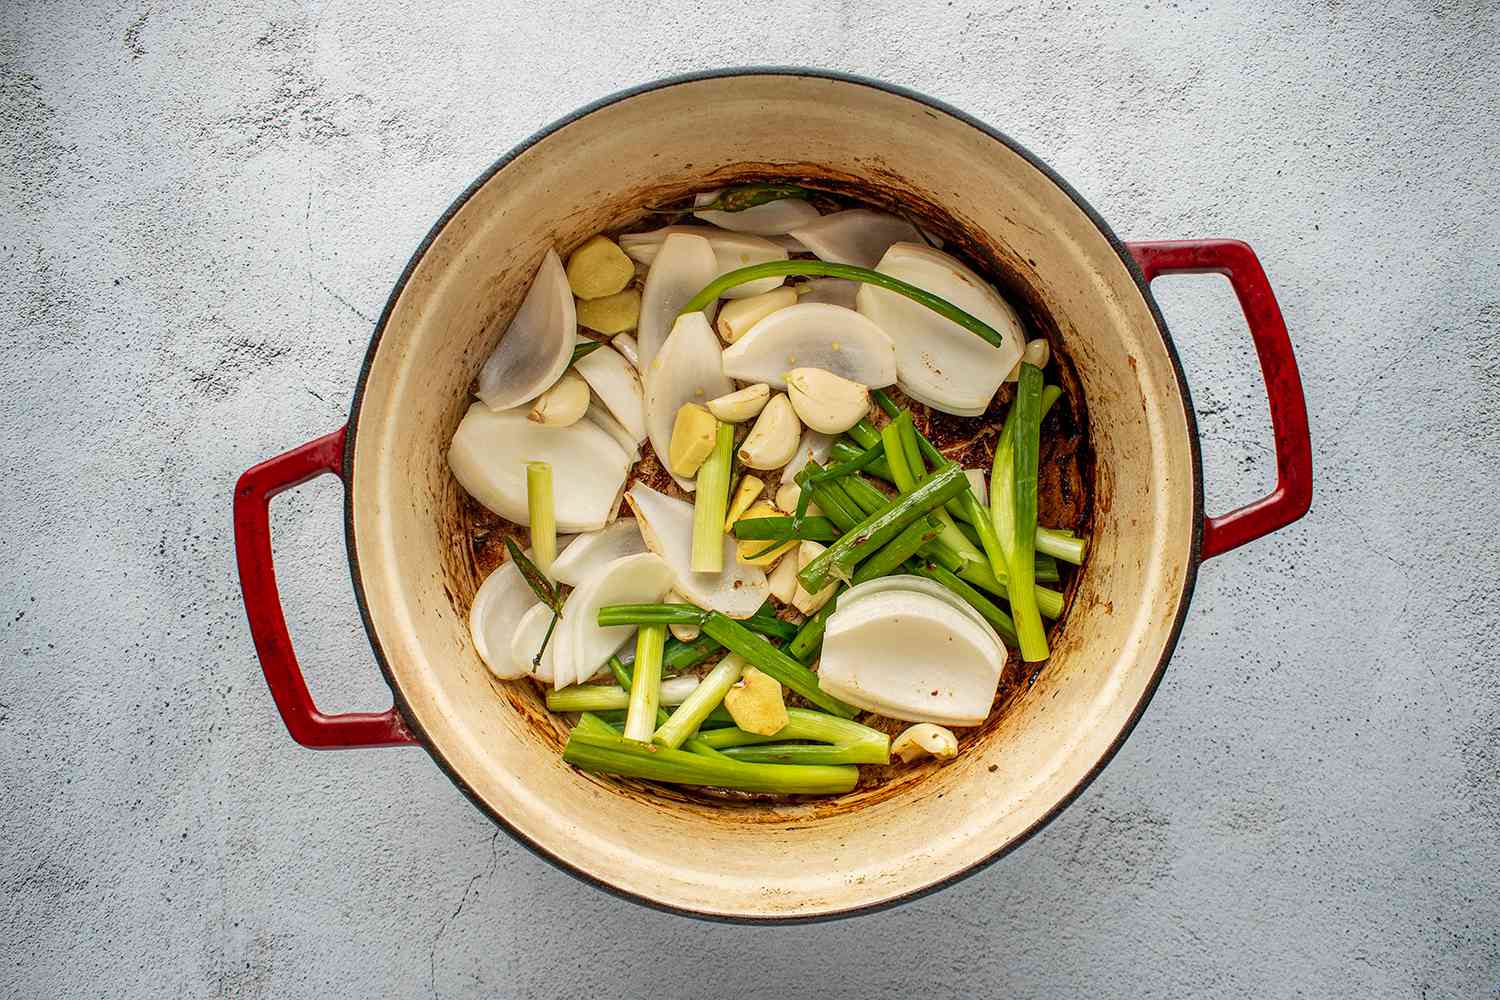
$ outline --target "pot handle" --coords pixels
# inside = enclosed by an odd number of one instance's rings
[[[248,469],[240,478],[235,489],[233,518],[238,569],[251,633],[271,694],[292,737],[302,746],[318,749],[395,746],[417,743],[394,706],[383,712],[364,712],[327,715],[316,708],[293,650],[279,596],[273,565],[269,520],[270,500],[277,494],[329,472],[343,480],[342,461],[346,429],[341,428]]]
[[[1286,326],[1268,279],[1250,245],[1238,240],[1208,239],[1202,240],[1135,242],[1126,244],[1148,283],[1162,274],[1216,273],[1227,276],[1242,308],[1256,348],[1266,386],[1276,451],[1277,479],[1275,490],[1262,498],[1225,515],[1205,519],[1200,556],[1209,559],[1288,525],[1308,513],[1312,495],[1312,468],[1310,436],[1303,390]]]

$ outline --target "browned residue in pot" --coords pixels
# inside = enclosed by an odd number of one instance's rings
[[[640,231],[683,220],[645,212],[645,206],[670,205],[706,188],[761,181],[793,182],[828,193],[825,210],[854,201],[899,213],[944,241],[944,250],[959,257],[992,282],[1020,314],[1029,337],[1046,337],[1054,360],[1047,373],[1065,392],[1043,424],[1038,503],[1040,521],[1089,537],[1096,503],[1107,510],[1110,484],[1100,479],[1087,433],[1088,417],[1079,380],[1061,339],[1048,291],[1035,274],[1034,263],[1023,259],[963,217],[950,214],[936,196],[917,190],[878,163],[869,163],[858,177],[814,164],[741,164],[685,180],[626,192],[600,193],[599,204],[636,206],[612,215],[597,209],[576,220],[582,239],[594,232]],[[580,778],[661,809],[732,827],[752,822],[792,825],[852,811],[900,795],[917,794],[924,781],[942,766],[929,762],[862,767],[858,788],[844,796],[804,798],[678,787],[579,773]],[[450,479],[451,494],[436,509],[448,511],[442,531],[455,543],[450,549],[448,590],[457,613],[465,618],[477,584],[505,559],[503,540],[507,534],[526,545],[525,531],[493,514],[466,496]],[[1005,384],[980,420],[933,413],[891,392],[917,416],[917,425],[947,457],[967,468],[990,469],[997,434],[1014,391]],[[1049,664],[1025,664],[1014,655],[1009,659],[991,714],[982,726],[959,731],[961,755],[1005,727],[1010,708]],[[548,746],[560,752],[566,739],[567,725],[547,711],[536,684],[491,682],[494,689]],[[683,496],[646,443],[632,477],[672,496]],[[860,721],[895,736],[908,724],[867,714]],[[1063,616],[1050,630],[1055,651],[1069,644]],[[1071,604],[1078,573],[1066,574],[1066,605]]]

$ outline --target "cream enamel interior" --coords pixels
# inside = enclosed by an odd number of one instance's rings
[[[583,873],[660,904],[708,914],[750,918],[809,917],[871,906],[939,883],[1006,847],[1054,809],[1100,763],[1142,702],[1172,635],[1193,557],[1194,446],[1172,362],[1145,300],[1115,251],[1083,211],[1041,171],[985,132],[911,98],[852,81],[787,75],[699,78],[632,95],[586,114],[537,141],[486,181],[446,224],[409,277],[371,359],[356,424],[351,489],[354,543],[370,624],[414,727],[482,803],[545,852]],[[981,742],[931,774],[844,799],[793,806],[708,805],[575,772],[558,758],[563,726],[544,719],[528,686],[493,682],[471,646],[463,613],[479,581],[455,524],[458,488],[443,462],[446,445],[469,401],[468,388],[550,243],[564,251],[670,187],[685,192],[716,186],[737,173],[799,172],[799,164],[815,164],[935,203],[1043,295],[1083,386],[1096,461],[1094,544],[1050,666]]]

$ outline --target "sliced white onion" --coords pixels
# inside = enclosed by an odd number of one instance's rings
[[[852,609],[865,599],[895,591],[906,591],[925,595],[944,602],[970,619],[997,644],[1004,645],[988,621],[975,609],[955,593],[933,580],[911,574],[893,574],[864,582],[848,589],[839,599],[839,609]]]
[[[574,301],[563,265],[555,250],[549,247],[520,307],[494,350],[481,368],[476,394],[493,410],[505,410],[531,400],[552,386],[568,367],[577,324]]]
[[[902,218],[887,213],[862,208],[842,211],[823,216],[791,231],[792,235],[821,260],[873,269],[893,244],[903,242],[920,243],[921,237],[916,227]]]
[[[732,232],[709,226],[674,225],[639,234],[628,234],[620,238],[620,246],[637,262],[652,266],[665,239],[674,233],[699,236],[708,240],[714,252],[716,263],[715,277],[742,267],[774,260],[786,260],[789,252],[774,240],[745,233]],[[779,287],[785,280],[782,275],[754,280],[726,291],[723,297],[732,299],[751,297]]]
[[[825,303],[840,306],[851,310],[856,308],[857,293],[861,283],[850,279],[834,278],[815,278],[799,285],[799,303]]]
[[[528,461],[544,461],[551,464],[557,529],[562,532],[592,531],[603,527],[622,488],[631,465],[628,455],[606,431],[587,419],[566,427],[550,427],[528,420],[525,408],[496,412],[477,402],[465,414],[454,436],[448,454],[448,464],[459,484],[476,500],[495,513],[520,525],[530,525],[525,470]]]
[[[700,236],[678,233],[667,237],[651,266],[643,286],[641,311],[636,333],[637,348],[641,372],[647,372],[670,332],[682,307],[711,281],[717,272],[717,262],[711,244]]]
[[[769,588],[764,569],[737,561],[735,539],[729,533],[724,536],[723,570],[718,573],[695,573],[690,569],[693,525],[693,506],[636,482],[626,494],[626,500],[634,511],[647,546],[672,568],[674,579],[672,587],[697,606],[718,611],[732,618],[751,617],[765,601]]]
[[[894,590],[868,597],[847,608],[842,601],[827,621],[819,669],[819,687],[854,705],[895,719],[969,727],[983,722],[990,710],[1005,663],[1006,651],[969,618],[941,599],[914,591]]]
[[[826,304],[801,302],[767,315],[735,343],[723,350],[723,373],[743,381],[764,382],[778,389],[786,389],[785,372],[798,367],[822,368],[873,389],[894,384],[897,376],[896,351],[890,335],[856,311]]]
[[[627,455],[632,465],[641,459],[637,440],[618,422],[599,398],[591,393],[590,403],[584,414],[584,419],[590,421],[610,435]]]
[[[673,572],[660,556],[647,552],[622,557],[605,564],[586,576],[570,595],[565,605],[564,621],[558,627],[568,629],[574,671],[572,679],[561,683],[581,683],[598,671],[608,657],[619,649],[637,631],[634,625],[602,627],[597,624],[598,609],[609,604],[658,603],[673,585]]]
[[[620,353],[609,345],[593,351],[577,361],[574,367],[615,418],[632,436],[637,443],[645,440],[644,394],[639,375],[632,364]]]
[[[786,234],[772,235],[764,237],[777,245],[791,254],[808,252],[807,248],[796,237]]]
[[[629,518],[623,518],[599,530],[578,535],[559,553],[553,564],[551,577],[568,586],[577,587],[592,572],[617,559],[648,551],[636,521]]]
[[[900,243],[890,247],[876,270],[931,292],[984,321],[1001,334],[1006,344],[998,349],[952,321],[899,294],[864,283],[857,294],[858,311],[884,330],[894,341],[900,388],[914,399],[945,413],[972,417],[985,411],[999,386],[1024,350],[1024,332],[1017,314],[989,285],[953,257],[923,245]]]
[[[541,606],[514,563],[507,561],[489,575],[476,592],[469,614],[470,635],[478,654],[492,675],[503,681],[526,676],[527,670],[516,671],[511,656],[511,638],[523,616],[534,606]]]
[[[555,629],[551,640],[546,640],[546,635],[553,613],[546,605],[537,603],[522,616],[516,627],[508,649],[515,677],[531,676],[540,681],[550,684],[554,682],[555,658],[558,637]],[[533,659],[545,639],[548,643],[539,666],[533,664]]]
[[[818,210],[805,200],[790,198],[771,201],[736,212],[717,210],[695,211],[694,215],[701,220],[727,230],[764,236],[787,234],[819,217]],[[718,192],[707,192],[696,197],[695,202],[698,206],[708,204],[717,198]]]
[[[653,448],[662,467],[670,472],[669,451],[673,427],[678,409],[685,403],[705,404],[734,390],[734,385],[722,369],[719,342],[704,314],[692,313],[678,318],[670,335],[648,368],[644,376],[646,428]],[[686,492],[695,491],[695,482],[673,474],[673,478]]]
[[[821,465],[827,461],[833,445],[837,439],[837,435],[824,434],[810,429],[805,429],[799,443],[797,451],[781,472],[780,482],[792,483],[799,472],[811,461],[816,461]]]
[[[637,342],[632,334],[620,334],[611,339],[611,346],[620,352],[633,367],[640,371],[639,355]]]

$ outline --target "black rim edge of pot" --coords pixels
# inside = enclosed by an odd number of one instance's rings
[[[1071,805],[1108,765],[1132,733],[1157,690],[1177,644],[1196,585],[1204,519],[1200,442],[1190,391],[1176,349],[1159,308],[1136,261],[1102,216],[1065,180],[1040,158],[1004,133],[954,107],[903,86],[836,71],[802,67],[751,66],[679,74],[623,89],[590,103],[538,130],[500,157],[455,198],[419,243],[392,289],[373,332],[358,378],[350,407],[343,460],[346,545],[355,598],[376,660],[404,722],[437,765],[476,807],[527,849],[567,874],[619,898],[663,912],[719,923],[770,925],[818,923],[879,912],[931,895],[983,870],[1018,849]],[[1050,809],[1004,845],[970,865],[918,889],[866,905],[808,915],[758,916],[705,912],[667,904],[614,885],[570,864],[529,838],[488,805],[431,744],[402,693],[378,639],[361,578],[354,535],[353,460],[359,413],[370,371],[387,324],[411,276],[441,232],[476,192],[513,160],[545,138],[595,111],[640,95],[683,84],[742,76],[786,76],[821,79],[864,86],[911,100],[965,123],[1014,151],[1061,189],[1100,231],[1130,273],[1151,314],[1169,358],[1184,407],[1193,467],[1193,521],[1191,545],[1178,611],[1152,677],[1117,737],[1085,775]]]

